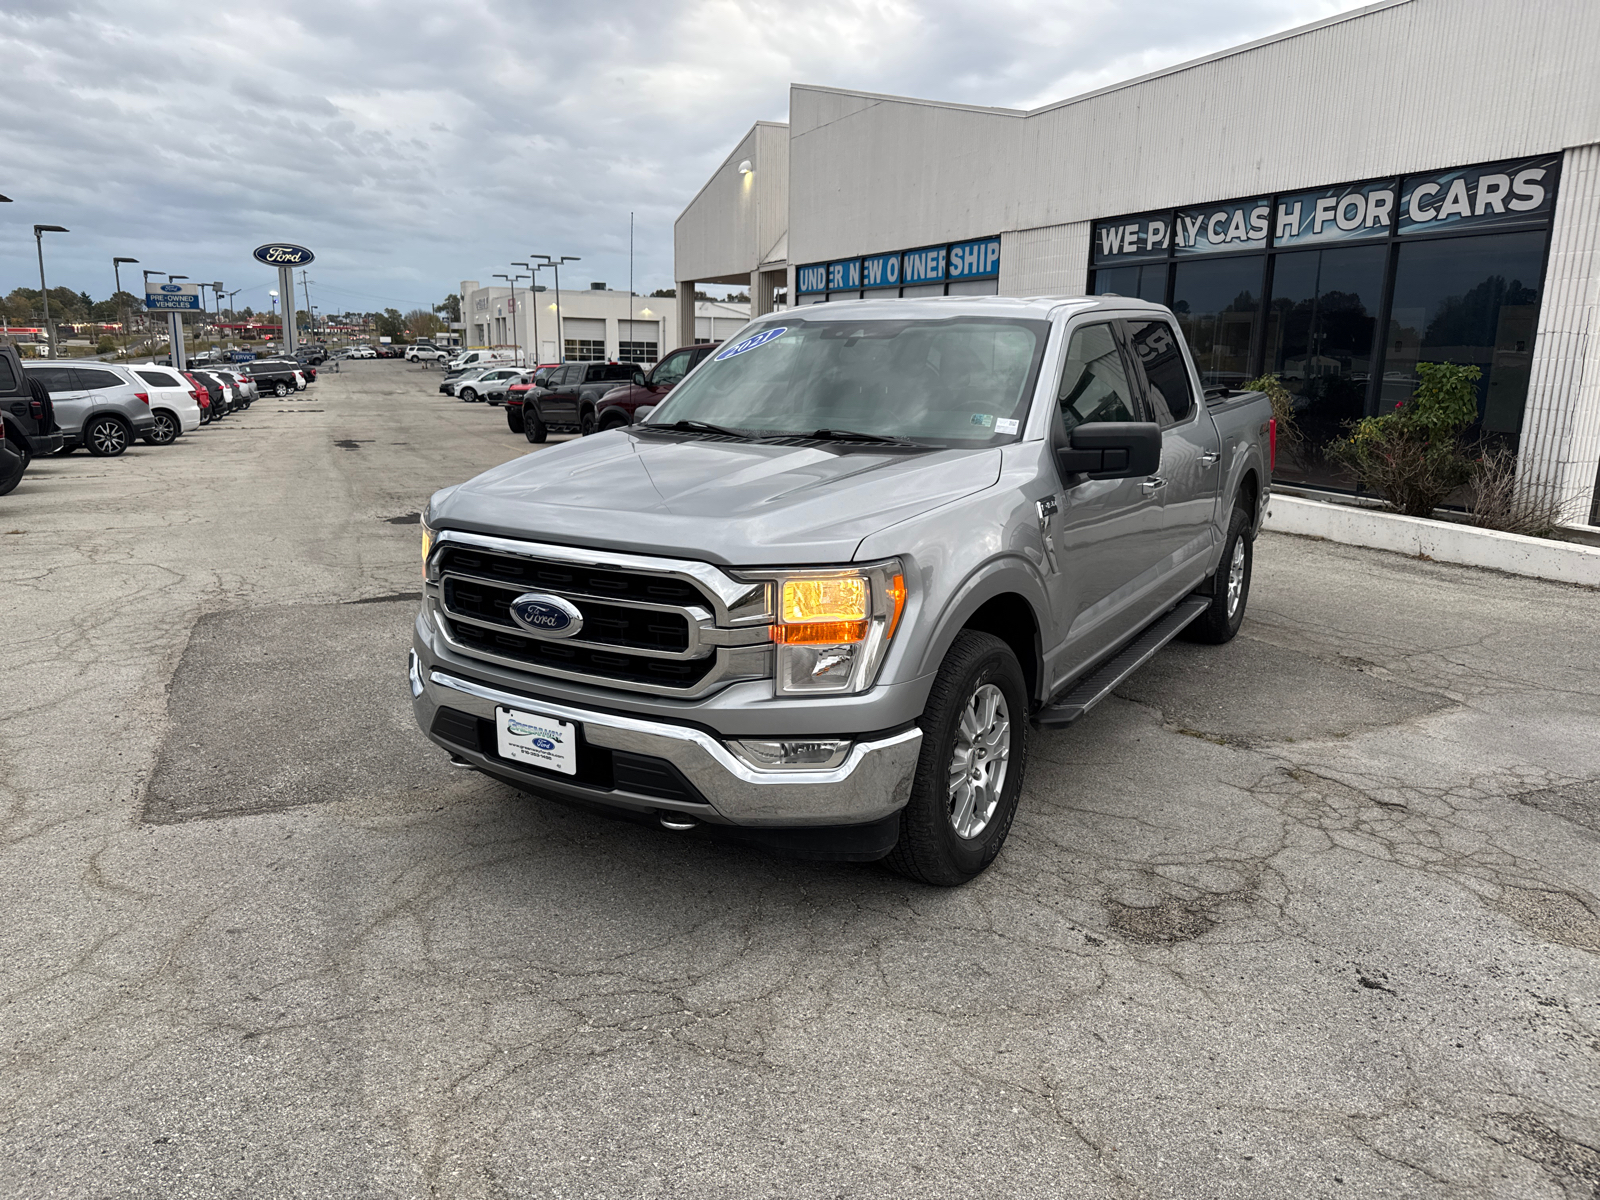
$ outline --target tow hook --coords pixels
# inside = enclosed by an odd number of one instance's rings
[[[661,827],[667,830],[678,832],[684,832],[692,830],[700,824],[699,820],[690,815],[662,810],[658,810],[658,819]]]

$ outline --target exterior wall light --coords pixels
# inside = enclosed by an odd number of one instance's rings
[[[738,169],[738,173],[742,175],[747,176],[751,174],[753,170],[753,166],[751,161],[747,159],[740,162]]]

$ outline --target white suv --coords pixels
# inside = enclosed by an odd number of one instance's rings
[[[156,424],[144,435],[146,443],[157,445],[169,444],[183,434],[197,429],[205,420],[199,402],[198,390],[175,369],[152,363],[145,363],[123,368],[137,380],[137,386],[149,395],[150,410]]]

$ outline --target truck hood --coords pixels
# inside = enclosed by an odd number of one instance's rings
[[[851,445],[794,446],[635,435],[625,428],[576,440],[508,462],[436,497],[430,516],[434,526],[515,538],[696,559],[732,566],[849,562],[864,536],[997,483],[1002,455],[998,449],[909,452]]]

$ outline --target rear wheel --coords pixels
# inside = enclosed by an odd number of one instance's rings
[[[1186,627],[1181,636],[1187,640],[1209,644],[1222,644],[1232,640],[1242,624],[1247,605],[1253,565],[1253,546],[1250,516],[1241,508],[1235,508],[1231,518],[1219,568],[1213,578],[1211,603],[1201,616]]]
[[[548,432],[547,428],[537,414],[524,414],[524,432],[527,442],[537,444],[543,443],[547,440]]]
[[[100,417],[91,421],[85,431],[84,438],[91,455],[98,457],[115,457],[124,453],[130,440],[128,427],[119,419],[112,417]]]
[[[273,392],[274,396],[280,399],[287,396],[289,389],[288,385],[281,380],[273,385]]]
[[[941,886],[961,885],[980,873],[994,860],[1010,831],[1026,767],[1028,728],[1028,693],[1020,664],[1009,646],[994,635],[966,629],[958,635],[936,676],[920,723],[923,738],[910,800],[901,813],[899,840],[885,862],[893,869],[921,882]]]
[[[144,440],[150,445],[167,445],[175,441],[181,431],[177,418],[168,412],[159,411],[153,414],[154,423],[150,431],[144,435]]]

